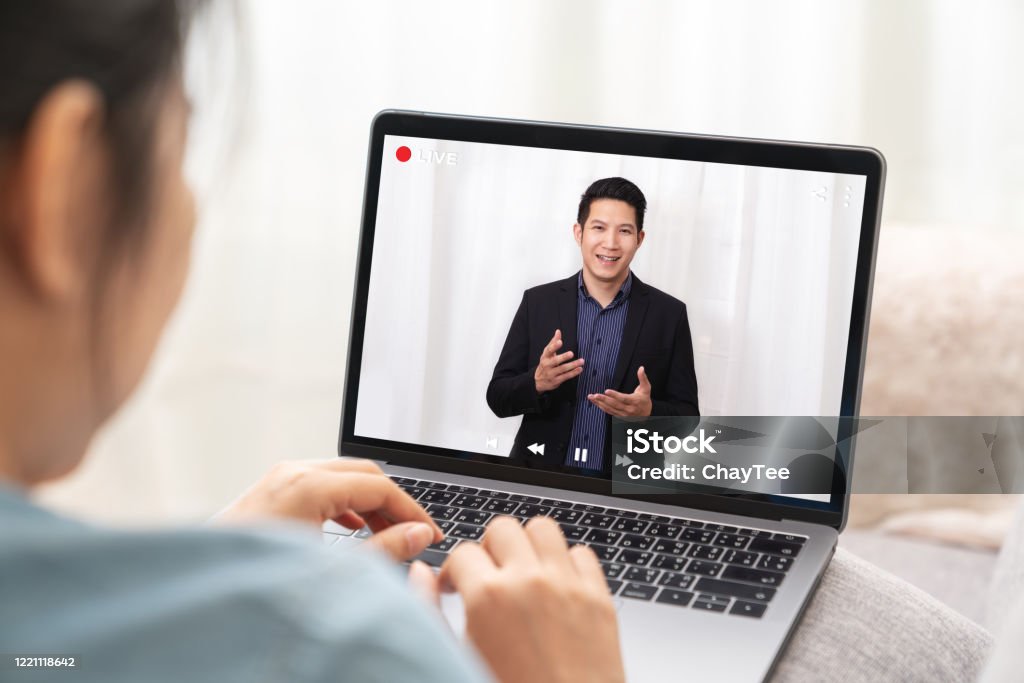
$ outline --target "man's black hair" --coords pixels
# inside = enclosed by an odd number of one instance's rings
[[[634,208],[636,216],[636,227],[638,233],[643,230],[644,216],[647,204],[644,194],[633,182],[621,177],[611,177],[594,181],[586,190],[581,197],[578,210],[577,221],[580,226],[584,226],[589,216],[591,203],[598,199],[612,199],[624,201]]]

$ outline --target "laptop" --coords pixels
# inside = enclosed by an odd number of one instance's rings
[[[768,677],[834,552],[846,516],[848,477],[836,477],[828,490],[782,493],[732,483],[728,491],[695,485],[672,493],[615,488],[611,432],[623,413],[726,416],[857,416],[886,162],[873,149],[388,110],[372,121],[338,454],[373,459],[439,522],[447,536],[421,557],[437,567],[458,543],[479,539],[494,515],[549,516],[558,521],[569,542],[590,545],[601,560],[618,613],[625,666],[630,681],[654,680],[685,667],[689,677],[755,681]],[[327,523],[324,541],[342,549],[370,535]],[[464,619],[457,595],[444,601],[445,615],[459,633]],[[853,450],[835,447],[836,472],[851,472]]]

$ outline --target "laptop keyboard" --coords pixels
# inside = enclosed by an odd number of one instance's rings
[[[516,517],[523,523],[536,516],[547,516],[558,522],[570,545],[588,545],[599,557],[611,594],[625,598],[757,618],[761,618],[807,539],[801,536],[592,505],[395,476],[390,477],[425,508],[447,536],[416,558],[438,568],[462,540],[480,540],[487,522],[496,515]],[[335,527],[337,533],[363,539],[371,533],[366,528],[355,532]]]

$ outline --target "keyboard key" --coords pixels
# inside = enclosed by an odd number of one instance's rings
[[[725,533],[719,533],[714,542],[715,545],[737,549],[744,549],[750,541],[750,537],[742,536],[737,534]]]
[[[479,493],[479,489],[471,487],[458,485],[449,485],[447,490],[452,491],[458,494],[467,494],[474,495]]]
[[[455,538],[464,539],[475,540],[480,538],[484,532],[484,528],[479,526],[475,526],[468,524],[458,524],[446,533],[447,535]]]
[[[413,498],[417,499],[427,490],[420,487],[408,485],[400,485],[400,488]]]
[[[663,523],[667,524],[669,521],[669,517],[650,513],[639,513],[637,518],[644,521],[658,523]]]
[[[626,519],[618,519],[611,529],[628,533],[638,534],[643,532],[648,525],[648,523],[640,520]]]
[[[535,504],[522,504],[516,511],[516,515],[528,518],[539,516],[547,516],[551,511],[551,507]]]
[[[490,500],[481,508],[485,511],[501,515],[509,515],[513,514],[520,504],[509,500]]]
[[[619,594],[621,596],[641,600],[651,600],[657,591],[655,586],[636,583],[626,583]]]
[[[693,528],[700,528],[704,527],[704,523],[695,520],[675,518],[670,520],[670,524],[677,526]]]
[[[629,549],[622,549],[617,557],[617,561],[639,566],[646,566],[652,558],[652,554],[644,551]]]
[[[684,589],[689,589],[696,579],[693,575],[680,574],[669,572],[664,572],[659,583],[667,588]]]
[[[562,500],[552,499],[542,499],[541,504],[552,508],[556,508],[571,509],[573,505],[571,502]]]
[[[618,580],[606,579],[606,583],[608,584],[609,590],[612,595],[615,595],[618,590],[622,586],[623,582]]]
[[[736,614],[756,618],[760,618],[765,612],[767,605],[765,604],[742,601],[737,600],[730,611],[730,614]]]
[[[739,534],[744,535],[756,537],[772,538],[772,532],[761,530],[751,529],[747,529],[743,528],[738,531]]]
[[[436,490],[432,489],[427,491],[418,499],[421,504],[426,504],[430,503],[439,504],[447,504],[453,500],[456,496],[456,494],[450,491]]]
[[[612,561],[620,551],[618,548],[612,546],[597,544],[591,544],[587,544],[595,553],[600,561]]]
[[[622,573],[626,570],[626,565],[618,563],[601,562],[601,565],[606,578],[619,578]]]
[[[355,532],[353,537],[357,539],[364,539],[369,538],[372,534],[372,530],[368,527],[364,527]]]
[[[412,486],[418,484],[417,480],[410,478],[406,477],[394,476],[389,476],[396,484],[403,485],[410,485]]]
[[[625,534],[619,542],[618,546],[626,548],[647,549],[654,543],[655,539],[651,537],[631,534]]]
[[[412,559],[422,561],[431,566],[436,567],[440,567],[449,556],[445,553],[437,550],[427,549]]]
[[[661,573],[659,570],[636,567],[630,567],[624,577],[626,581],[648,583],[654,584]]]
[[[651,565],[653,568],[662,569],[678,572],[682,571],[687,561],[685,558],[666,555],[656,555],[654,560]]]
[[[701,560],[692,560],[685,569],[686,572],[704,576],[717,576],[723,565],[713,562]]]
[[[752,567],[755,566],[758,556],[756,553],[737,550],[730,550],[723,556],[722,561],[726,563]]]
[[[572,525],[563,523],[559,525],[567,540],[571,541],[575,540],[580,542],[585,537],[590,530],[585,527]]]
[[[707,544],[711,542],[715,535],[715,533],[709,530],[689,528],[685,528],[680,535],[680,539],[702,544]]]
[[[685,606],[689,604],[693,597],[693,593],[664,587],[658,595],[655,602],[680,606]]]
[[[727,603],[711,602],[703,600],[698,600],[693,603],[693,609],[697,609],[705,611],[718,612],[724,612],[729,604]]]
[[[697,582],[696,589],[700,591],[719,595],[739,598],[745,600],[754,600],[762,602],[769,602],[775,594],[775,589],[771,588],[710,578],[702,577]]]
[[[459,508],[441,505],[427,505],[425,509],[432,518],[436,520],[448,520],[455,516],[459,512]]]
[[[789,557],[794,557],[798,554],[802,547],[800,544],[788,543],[772,539],[754,538],[747,549],[753,552],[768,553]]]
[[[491,513],[474,510],[462,510],[454,517],[454,521],[481,526],[485,524],[492,517]]]
[[[511,494],[504,492],[492,491],[488,490],[484,492],[484,493],[487,498],[492,499],[508,500]]]
[[[609,531],[598,529],[592,529],[584,539],[588,543],[595,543],[609,545],[615,545],[622,536],[621,532],[613,531]]]
[[[688,543],[665,540],[657,540],[651,549],[654,552],[668,554],[676,556],[681,556],[689,546]]]
[[[727,579],[743,581],[754,583],[765,586],[779,586],[786,575],[781,573],[739,566],[731,565],[725,568],[721,575],[721,579]]]
[[[449,552],[459,543],[459,539],[453,538],[445,538],[444,540],[438,543],[428,546],[428,549],[436,550],[442,552]]]
[[[446,533],[449,530],[455,526],[455,522],[448,520],[435,520],[442,531]]]
[[[451,503],[452,506],[463,508],[479,509],[485,504],[486,500],[485,498],[468,494],[460,494]]]
[[[596,514],[604,513],[606,509],[603,507],[595,505],[582,503],[577,503],[573,505],[574,510],[575,509],[585,513],[598,513]]]
[[[724,525],[720,524],[712,524],[706,527],[716,532],[729,533],[736,533],[738,527]]]
[[[519,503],[536,504],[540,503],[540,498],[535,497],[521,494],[510,494],[509,499]]]
[[[428,481],[421,481],[416,484],[419,486],[427,489],[440,490],[445,490],[449,487],[445,484],[440,482]]]
[[[661,538],[674,539],[678,537],[681,532],[681,528],[664,523],[654,523],[647,529],[646,534]]]
[[[580,520],[580,524],[585,526],[594,527],[602,529],[608,529],[615,522],[617,518],[607,515],[592,513],[588,513]]]
[[[570,523],[576,523],[584,514],[580,511],[571,509],[559,508],[554,508],[549,516],[556,521]]]
[[[638,517],[638,513],[631,511],[613,509],[609,509],[607,512],[618,517],[623,518],[627,518],[634,519]]]
[[[773,535],[773,540],[781,541],[803,545],[807,539],[806,537],[789,534],[777,533]]]
[[[757,565],[758,568],[784,572],[788,570],[793,563],[793,559],[789,557],[770,555],[763,555]]]
[[[699,545],[694,545],[690,552],[689,556],[697,559],[718,560],[723,553],[725,552],[723,548],[715,546]]]

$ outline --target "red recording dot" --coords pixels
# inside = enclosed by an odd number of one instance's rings
[[[396,151],[396,155],[397,159],[401,162],[407,162],[411,157],[411,151],[409,147],[405,146],[400,146]]]

